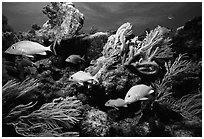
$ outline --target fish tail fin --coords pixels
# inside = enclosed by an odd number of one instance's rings
[[[53,55],[57,55],[55,48],[57,40],[57,39],[49,46],[49,50],[55,54]]]
[[[93,81],[94,79],[98,84],[99,82],[96,76],[98,75],[96,73],[93,77]]]
[[[85,54],[80,58],[84,59],[85,58]]]
[[[85,63],[85,53],[81,58]]]

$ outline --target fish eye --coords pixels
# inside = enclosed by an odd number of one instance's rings
[[[126,96],[129,97],[130,97],[130,95]]]
[[[73,77],[70,77],[70,79],[73,79]]]
[[[15,49],[15,46],[12,46],[12,49]]]

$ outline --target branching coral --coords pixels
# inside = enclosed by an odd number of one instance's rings
[[[107,42],[104,47],[102,53],[104,58],[103,62],[102,60],[103,66],[101,66],[97,61],[95,67],[100,67],[100,69],[98,68],[95,69],[99,69],[97,75],[98,73],[97,77],[100,78],[101,73],[107,69],[110,65],[117,62],[121,62],[122,65],[134,67],[134,69],[138,71],[143,74],[149,75],[156,74],[159,72],[160,67],[155,61],[156,58],[169,58],[173,56],[173,53],[170,47],[171,43],[171,39],[167,37],[167,34],[169,34],[170,30],[164,27],[159,26],[153,30],[151,30],[151,32],[146,34],[146,38],[142,41],[139,41],[137,36],[132,39],[129,39],[126,37],[132,34],[132,26],[131,24],[127,22],[122,25],[118,28],[117,32],[109,37]]]
[[[60,98],[54,99],[51,103],[47,103],[42,106],[39,110],[34,111],[28,115],[24,116],[20,116],[18,120],[8,123],[14,125],[16,132],[21,135],[26,136],[40,136],[47,133],[52,133],[57,136],[58,135],[66,134],[67,135],[78,135],[73,132],[74,134],[69,133],[71,132],[66,132],[66,130],[70,130],[76,123],[78,123],[81,118],[81,109],[82,103],[74,97],[68,97],[64,99]],[[18,113],[19,111],[18,109],[14,109],[13,111],[12,109],[12,114]],[[22,105],[20,111],[26,109],[27,105],[26,104],[24,109]],[[66,133],[61,132],[63,131],[64,129]]]
[[[153,30],[152,29],[150,33],[147,32],[146,37],[142,42],[138,40],[138,39],[137,35],[136,37],[132,39],[132,45],[129,46],[129,55],[128,59],[126,59],[125,65],[132,65],[140,72],[147,75],[151,74],[155,74],[158,73],[159,69],[159,65],[153,60],[156,58],[168,58],[173,56],[173,52],[171,51],[170,44],[171,39],[170,38],[166,38],[166,34],[167,34],[171,31],[167,29],[167,28],[159,26]],[[139,61],[134,62],[135,60],[139,55],[140,57]]]

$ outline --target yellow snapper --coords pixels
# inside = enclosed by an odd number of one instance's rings
[[[75,73],[69,77],[69,81],[73,81],[77,82],[81,85],[83,85],[83,82],[89,82],[93,80],[97,82],[98,84],[99,81],[95,78],[97,77],[93,76],[89,73],[83,71],[79,71]]]
[[[84,62],[85,62],[84,58],[79,55],[71,55],[64,61],[75,64],[80,64]]]
[[[29,57],[33,57],[32,55],[36,54],[45,55],[46,55],[46,51],[51,51],[52,53],[51,46],[53,45],[51,45],[48,47],[46,47],[36,42],[29,41],[25,40],[26,41],[20,41],[14,44],[8,48],[5,52],[6,53],[17,55],[24,55]],[[55,54],[55,49],[54,52]],[[52,49],[54,49],[53,47]]]
[[[154,92],[154,90],[149,86],[142,84],[138,84],[140,85],[136,85],[130,88],[125,97],[125,103],[129,104],[132,103],[133,103],[139,100],[147,100],[148,98],[146,96]]]
[[[127,107],[127,105],[123,99],[119,98],[115,99],[112,99],[108,100],[105,104],[105,106],[109,107],[113,107],[117,109],[119,108],[117,107]]]

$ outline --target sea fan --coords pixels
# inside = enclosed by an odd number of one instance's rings
[[[198,93],[190,94],[184,96],[180,99],[172,98],[174,97],[169,97],[165,98],[162,102],[162,104],[166,104],[167,105],[173,110],[179,113],[185,118],[188,120],[193,121],[202,122],[202,93],[199,91]]]
[[[38,102],[30,102],[30,103],[23,105],[25,104],[21,104],[13,108],[9,113],[4,119],[6,123],[8,123],[14,121],[18,118],[23,115],[27,115],[29,113],[29,109],[34,107],[37,103]]]
[[[154,57],[157,58],[171,58],[173,56],[174,52],[173,52],[171,47],[169,46],[173,45],[171,43],[171,39],[170,38],[166,38],[161,42],[162,43],[158,45],[161,45],[158,50],[155,54]]]
[[[51,103],[47,103],[41,106],[42,107],[38,110],[34,111],[28,115],[26,116],[20,116],[18,120],[10,123],[8,123],[14,125],[16,132],[21,135],[26,136],[40,136],[44,135],[48,133],[53,135],[54,136],[60,136],[65,135],[65,132],[67,133],[66,136],[70,135],[77,136],[78,134],[70,132],[63,131],[64,130],[70,130],[77,123],[78,123],[81,118],[81,109],[82,103],[74,97],[68,97],[64,99],[60,97],[61,98],[54,99]]]
[[[2,96],[3,102],[5,101],[12,96],[20,97],[20,96],[24,95],[40,85],[40,82],[39,84],[37,79],[26,78],[28,79],[24,80],[21,84],[21,82],[17,82],[16,80],[11,80],[6,83],[2,88]]]
[[[18,82],[15,80],[11,80],[6,83],[2,88],[2,103],[3,115],[6,115],[7,112],[9,112],[9,110],[13,108],[17,105],[26,103],[30,102],[30,101],[34,95],[33,90],[40,86],[42,84],[40,84],[38,79],[28,78],[22,82]]]
[[[172,63],[170,62],[166,63],[166,69],[167,71],[163,79],[161,80],[157,80],[153,85],[156,89],[156,98],[155,100],[161,104],[164,104],[171,108],[170,109],[179,113],[185,118],[189,120],[197,121],[201,122],[202,104],[202,95],[200,91],[198,89],[198,93],[190,94],[186,95],[179,99],[172,97],[171,94],[173,93],[172,86],[172,82],[174,78],[180,74],[188,73],[191,69],[191,65],[192,65],[191,61],[185,60],[183,59],[185,55],[181,54],[175,59],[176,60]]]
[[[180,54],[175,60],[173,63],[170,60],[169,62],[165,64],[166,68],[167,71],[162,80],[158,80],[153,83],[153,87],[154,85],[157,91],[156,97],[156,101],[160,101],[166,97],[172,94],[171,89],[172,91],[172,82],[173,78],[182,73],[186,72],[190,69],[191,65],[191,61],[185,60],[183,59],[185,55],[184,54]]]

